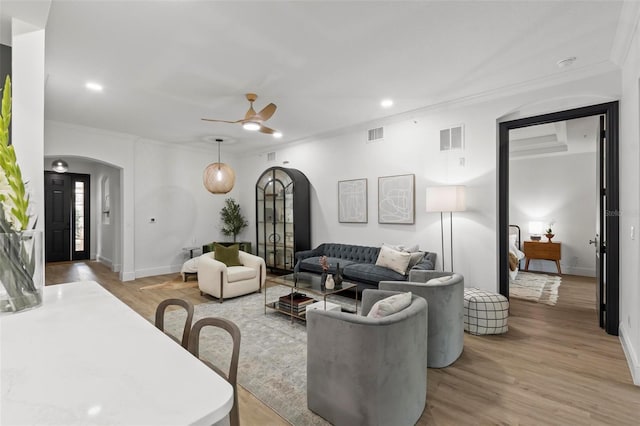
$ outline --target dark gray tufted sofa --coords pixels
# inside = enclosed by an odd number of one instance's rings
[[[316,249],[296,252],[296,262],[294,272],[306,271],[321,274],[322,270],[319,260],[322,255],[327,256],[330,266],[329,273],[334,275],[338,262],[343,274],[344,279],[351,282],[357,283],[360,290],[368,288],[377,288],[380,281],[406,281],[409,274],[403,275],[390,269],[375,265],[380,249],[379,247],[364,246],[333,243],[322,243]],[[422,261],[413,267],[413,269],[430,270],[434,269],[436,254],[427,251]]]

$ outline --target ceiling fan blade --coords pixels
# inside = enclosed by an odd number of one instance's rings
[[[275,130],[265,126],[261,125],[259,131],[263,133],[270,134],[272,134],[277,131]]]
[[[257,115],[264,121],[268,120],[275,112],[277,107],[274,103],[270,103],[260,111]]]
[[[229,123],[233,124],[241,122],[242,120],[231,121],[225,120],[211,119],[205,118],[200,119],[204,121],[216,122]]]

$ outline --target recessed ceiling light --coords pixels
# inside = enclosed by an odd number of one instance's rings
[[[276,138],[282,138],[283,134],[281,132],[277,131],[273,133],[273,137]]]
[[[381,101],[380,105],[384,108],[388,108],[392,106],[393,106],[393,101],[390,99],[385,99]]]
[[[557,62],[557,66],[560,68],[564,68],[570,66],[575,62],[577,58],[574,55],[573,57],[569,57],[561,60]]]
[[[90,90],[98,92],[102,92],[103,90],[103,86],[97,83],[93,82],[87,82],[85,85],[86,88]]]

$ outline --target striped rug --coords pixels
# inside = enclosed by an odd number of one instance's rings
[[[519,271],[515,279],[510,281],[509,293],[510,297],[532,301],[549,305],[556,305],[558,298],[558,290],[561,283],[561,276]]]

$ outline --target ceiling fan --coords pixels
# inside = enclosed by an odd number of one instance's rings
[[[256,113],[253,107],[253,102],[257,99],[257,95],[253,93],[249,93],[245,95],[247,100],[250,102],[250,106],[244,118],[234,121],[214,119],[202,118],[202,120],[206,121],[228,123],[241,123],[244,129],[251,131],[259,131],[268,134],[272,134],[276,137],[280,137],[282,134],[277,130],[264,126],[262,123],[272,117],[275,112],[277,107],[274,103],[270,103],[259,112]]]

